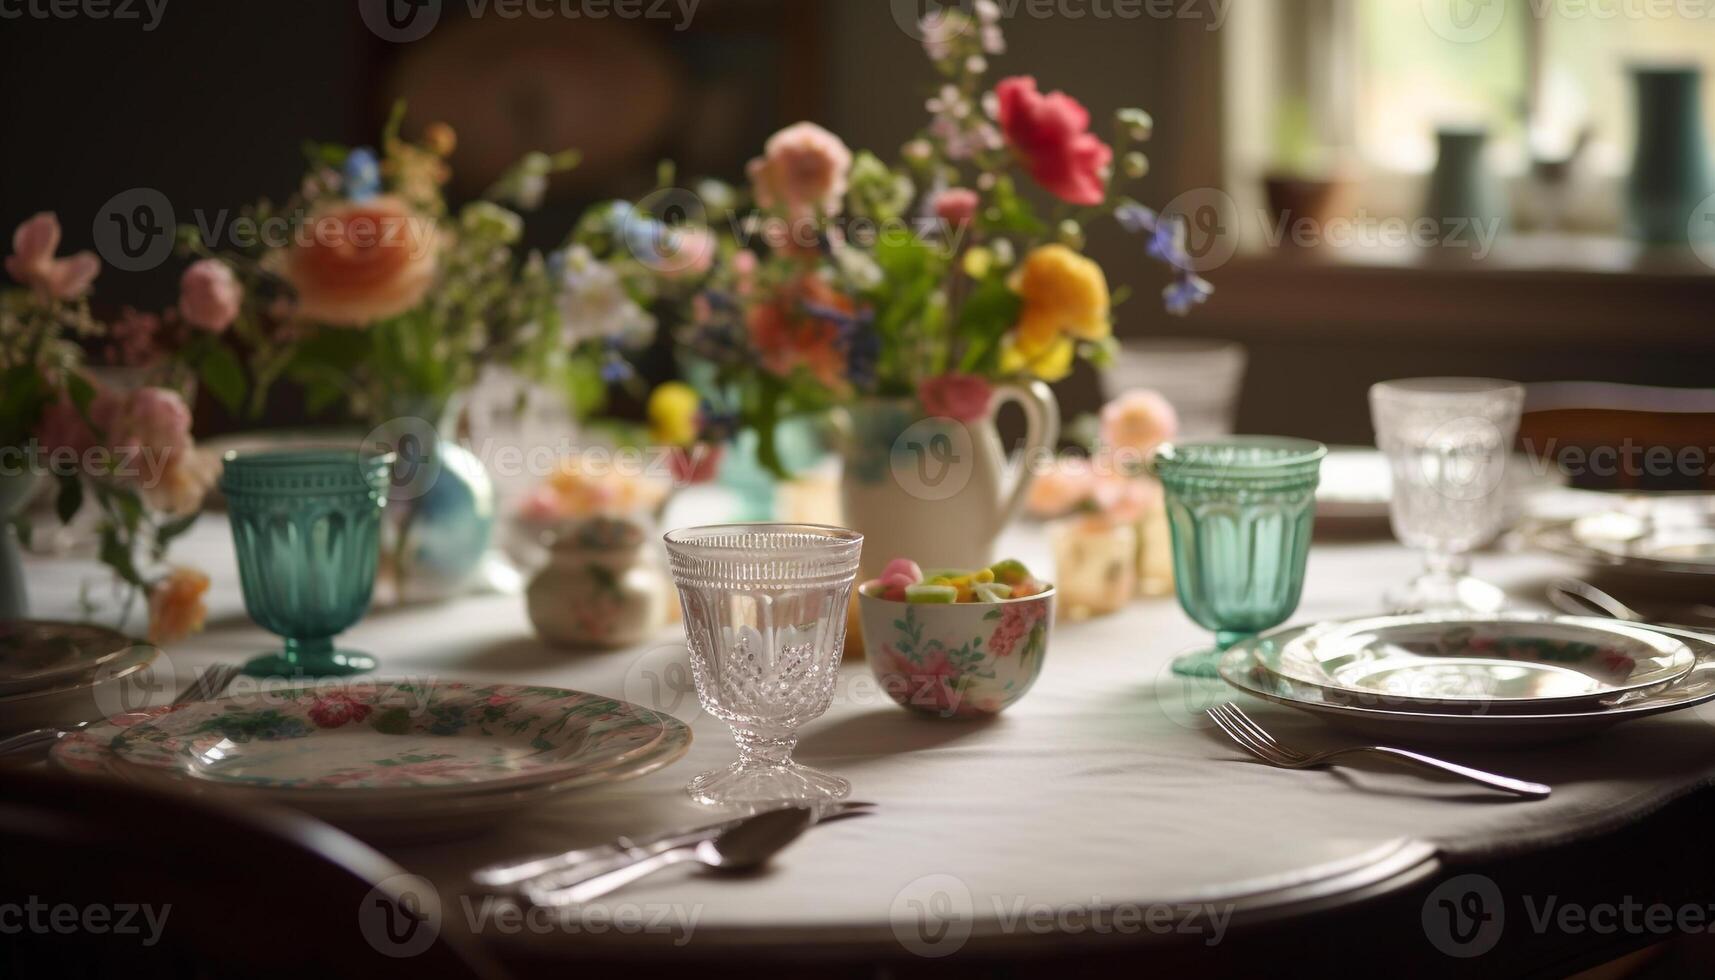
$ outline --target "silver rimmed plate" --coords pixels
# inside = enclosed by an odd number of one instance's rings
[[[1658,689],[1685,675],[1695,665],[1695,654],[1686,642],[1647,628],[1606,619],[1521,613],[1484,616],[1421,614],[1366,618],[1315,625],[1283,645],[1273,668],[1290,680],[1327,689],[1330,699],[1346,701],[1358,695],[1385,696],[1397,706],[1425,710],[1575,711],[1628,692]]]
[[[1540,713],[1502,710],[1464,713],[1419,711],[1403,708],[1385,695],[1356,695],[1348,702],[1329,699],[1326,689],[1287,678],[1275,671],[1282,646],[1310,628],[1301,626],[1280,629],[1235,646],[1223,658],[1218,672],[1229,685],[1265,700],[1307,712],[1340,727],[1381,738],[1450,742],[1484,742],[1494,747],[1553,741],[1592,734],[1622,722],[1696,706],[1715,699],[1715,643],[1686,637],[1698,661],[1689,673],[1659,691],[1628,692],[1583,711]]]
[[[436,837],[465,832],[570,789],[643,775],[678,759],[690,747],[691,731],[676,719],[633,704],[582,692],[546,687],[445,682],[426,685],[380,681],[253,694],[118,716],[59,742],[51,757],[68,770],[161,785],[232,800],[289,805],[360,833],[392,839]]]
[[[1675,514],[1673,519],[1657,519],[1621,511],[1609,511],[1577,517],[1535,522],[1523,530],[1524,539],[1533,547],[1592,566],[1633,575],[1682,577],[1715,575],[1715,516],[1707,514]]]

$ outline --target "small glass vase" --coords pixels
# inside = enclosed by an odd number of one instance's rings
[[[1172,536],[1176,593],[1184,610],[1196,623],[1216,633],[1214,646],[1179,657],[1171,665],[1175,674],[1216,678],[1219,656],[1236,642],[1284,622],[1297,607],[1301,594],[1314,517],[1314,496],[1326,447],[1310,440],[1260,436],[1239,436],[1226,439],[1162,446],[1151,465],[1163,484]]]
[[[341,676],[373,670],[376,662],[370,655],[335,649],[333,638],[362,618],[370,605],[379,555],[379,536],[393,456],[344,449],[227,454],[220,487],[228,503],[246,609],[260,625],[283,638],[283,649],[249,660],[243,671],[253,677],[300,677]]]
[[[1057,610],[1065,620],[1078,621],[1117,612],[1135,597],[1138,548],[1137,529],[1134,524],[1116,522],[1099,515],[1080,514],[1060,519],[1051,525],[1050,532],[1055,563],[1055,582],[1058,599]]]

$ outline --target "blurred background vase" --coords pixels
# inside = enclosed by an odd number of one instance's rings
[[[18,472],[0,472],[0,619],[23,618],[28,615],[27,593],[19,545],[11,518],[25,507],[36,487],[36,475],[26,468],[20,468]]]
[[[1472,242],[1478,239],[1469,225],[1497,226],[1505,220],[1506,209],[1500,185],[1485,164],[1485,155],[1488,133],[1481,127],[1449,127],[1436,129],[1437,160],[1430,177],[1424,215],[1443,223],[1443,234],[1452,240]]]
[[[1646,243],[1685,244],[1692,236],[1690,221],[1701,202],[1715,192],[1701,103],[1702,68],[1695,66],[1639,66],[1632,67],[1636,95],[1637,133],[1632,170],[1627,186],[1630,224],[1633,235]],[[1715,237],[1715,229],[1703,229],[1711,237]]]
[[[397,454],[381,538],[382,557],[381,574],[395,603],[440,602],[473,588],[487,559],[497,517],[496,487],[480,458],[455,438],[462,405],[457,404],[433,416],[442,419],[440,426],[431,426],[422,415],[400,414],[370,437]]]
[[[864,533],[859,579],[874,578],[893,557],[910,557],[925,568],[975,568],[990,565],[997,536],[1021,510],[1033,473],[1026,465],[1008,483],[1006,452],[994,421],[1002,405],[1018,403],[1027,418],[1023,455],[1027,461],[1051,450],[1059,437],[1059,407],[1047,386],[1039,383],[995,387],[986,415],[965,424],[948,418],[927,417],[915,398],[865,398],[847,407],[841,497],[846,526]]]
[[[554,646],[568,648],[609,648],[627,646],[642,641],[666,622],[667,586],[665,575],[645,555],[646,531],[635,521],[602,517],[580,522],[556,537],[548,564],[534,576],[527,591],[527,611],[540,638]]]

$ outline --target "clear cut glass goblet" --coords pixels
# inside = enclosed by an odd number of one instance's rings
[[[844,642],[848,599],[858,565],[863,535],[846,529],[803,524],[734,524],[680,529],[665,534],[671,574],[679,592],[694,682],[703,709],[730,725],[738,750],[739,760],[728,768],[705,772],[691,781],[687,791],[700,803],[715,805],[840,799],[851,792],[848,780],[795,763],[790,757],[800,726],[825,713],[831,702]]]
[[[1484,378],[1421,378],[1382,382],[1371,387],[1370,399],[1378,446],[1388,458],[1392,476],[1390,515],[1395,536],[1403,543],[1426,552],[1426,571],[1411,581],[1384,594],[1386,606],[1396,612],[1445,611],[1494,612],[1505,602],[1502,590],[1469,574],[1469,553],[1494,538],[1504,521],[1505,473],[1518,427],[1524,398],[1524,387],[1511,382]]]
[[[1183,610],[1197,623],[1215,633],[1215,645],[1175,658],[1171,669],[1178,675],[1215,678],[1222,653],[1241,640],[1287,621],[1300,601],[1314,520],[1314,499],[1326,447],[1311,440],[1264,436],[1237,436],[1206,441],[1165,445],[1159,449],[1150,466],[1162,483],[1171,533],[1176,592]]]

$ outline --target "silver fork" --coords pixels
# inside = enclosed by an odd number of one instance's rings
[[[242,671],[240,666],[229,664],[217,664],[202,672],[171,704],[178,705],[211,699],[224,692]],[[95,721],[86,721],[65,726],[40,728],[17,734],[0,740],[0,756],[52,746],[60,740],[89,726]]]
[[[1334,758],[1352,754],[1371,753],[1416,767],[1452,774],[1489,787],[1529,798],[1545,798],[1552,792],[1549,786],[1490,773],[1407,750],[1384,746],[1363,746],[1342,748],[1313,754],[1307,754],[1280,743],[1235,704],[1228,702],[1210,708],[1206,712],[1216,725],[1244,749],[1263,761],[1280,768],[1301,769],[1325,765]]]

